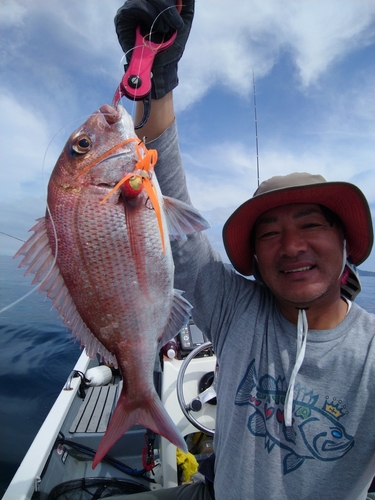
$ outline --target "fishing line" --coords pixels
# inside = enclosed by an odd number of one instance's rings
[[[39,286],[34,286],[31,290],[18,299],[17,299],[13,302],[7,306],[6,306],[1,309],[0,310],[0,314],[1,314],[17,304],[26,298],[30,295],[35,292],[38,287]]]
[[[149,35],[149,37],[151,41],[151,36],[153,32],[153,28],[157,20],[162,14],[168,10],[174,8],[172,9],[176,8],[176,5],[171,6],[167,7],[160,12],[155,18],[151,26],[150,31],[148,37]],[[181,6],[182,8],[182,3]]]
[[[149,38],[147,39],[152,42],[152,36],[154,32],[154,28],[155,24],[160,16],[165,12],[170,9],[176,8],[176,6],[169,6],[162,10],[155,18],[153,22],[147,35],[145,35],[143,39]],[[144,49],[145,45],[143,44],[138,46],[134,46],[124,53],[120,60],[120,64],[123,66],[124,58],[127,62],[127,55],[131,52],[137,48],[141,48]],[[130,113],[135,121],[136,105],[136,100],[134,96],[133,99],[129,99],[132,103],[131,109],[131,113]],[[142,54],[139,60],[138,71],[139,75],[143,60],[143,49]],[[123,95],[120,99],[121,103],[124,96]],[[182,3],[181,6],[182,8]]]
[[[70,125],[79,120],[87,119],[90,115],[84,115],[69,122],[59,129],[53,136],[48,144],[45,152],[43,157],[42,166],[42,188],[46,197],[46,209],[50,217],[54,233],[56,245],[53,263],[52,264],[46,275],[40,283],[36,285],[28,292],[8,305],[0,309],[0,314],[8,310],[17,304],[25,299],[37,290],[48,277],[53,269],[57,259],[58,251],[58,243],[56,230],[55,226],[50,209],[48,205],[47,198],[47,191],[44,180],[45,166],[47,154],[52,143],[60,132],[66,127]],[[3,232],[1,233],[11,237],[12,237],[23,242],[26,241]]]
[[[71,125],[77,121],[87,120],[93,114],[86,114],[72,120],[59,129],[52,137],[48,144],[43,157],[42,164],[42,187],[46,200],[46,210],[50,219],[53,231],[55,243],[55,248],[53,261],[48,271],[40,283],[37,284],[28,292],[8,305],[0,309],[0,314],[6,311],[25,299],[30,295],[40,288],[47,279],[53,270],[57,260],[58,252],[58,241],[56,227],[48,202],[48,194],[45,179],[45,170],[47,155],[52,144],[55,139],[62,130]],[[23,242],[26,241],[3,232],[0,232],[3,234]],[[137,140],[133,138],[128,141]],[[104,158],[103,161],[107,160],[109,158]],[[46,295],[45,300],[48,298]]]
[[[0,314],[4,312],[17,304],[33,293],[34,293],[37,287],[38,286],[35,286],[28,292],[7,306],[6,306],[1,309],[0,310]],[[7,236],[15,239],[22,242],[24,242],[26,241],[22,239],[9,234],[2,231],[0,231],[0,233]]]
[[[2,234],[17,240],[23,242],[27,241],[20,238],[14,236],[10,234],[6,233],[2,231],[0,231],[0,234]]]
[[[135,98],[131,99],[127,98],[132,104],[130,113],[133,118],[133,121],[135,121],[136,103],[136,102]],[[123,65],[122,61],[125,59],[127,62],[126,56],[135,49],[140,46],[135,46],[131,48],[122,56],[122,57],[119,63]],[[138,72],[139,72],[141,64],[141,60],[138,68]],[[121,102],[124,102],[122,101],[125,96],[122,96],[120,99]]]
[[[59,129],[53,136],[48,144],[43,157],[42,166],[42,186],[46,199],[46,210],[50,218],[54,234],[55,244],[54,259],[46,275],[40,283],[34,286],[31,290],[15,301],[1,309],[0,310],[0,314],[11,308],[26,298],[38,289],[48,277],[54,268],[57,260],[58,252],[58,241],[56,228],[47,199],[48,194],[44,177],[46,160],[47,155],[52,143],[58,135],[63,129],[79,120],[87,119],[90,115],[86,114],[69,122]],[[177,8],[174,6],[169,6],[162,10],[155,18],[150,28],[148,36],[151,42],[154,26],[158,19],[163,13],[172,8]],[[134,97],[132,101],[132,110],[131,115],[134,116],[135,114],[136,101]],[[136,48],[135,46],[129,50],[121,57],[120,64],[128,53]],[[141,56],[138,70],[140,69],[142,62],[142,58]],[[19,238],[13,237],[17,239]]]

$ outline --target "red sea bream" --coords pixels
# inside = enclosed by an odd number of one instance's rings
[[[178,447],[186,451],[185,442],[162,405],[153,385],[153,368],[158,349],[176,334],[187,323],[191,307],[179,291],[173,288],[174,268],[169,239],[185,237],[183,233],[203,230],[209,226],[193,207],[161,195],[153,168],[157,155],[156,151],[148,151],[136,136],[131,118],[123,108],[104,105],[70,136],[53,170],[48,187],[48,206],[45,217],[41,218],[32,229],[34,233],[15,255],[24,257],[20,266],[29,266],[25,274],[35,274],[33,283],[40,283],[39,292],[45,292],[67,326],[86,348],[88,355],[92,357],[98,353],[108,362],[119,366],[123,376],[123,389],[110,423],[98,449],[93,464],[94,468],[118,439],[133,425],[140,424],[167,438]],[[167,224],[170,216],[174,223]]]

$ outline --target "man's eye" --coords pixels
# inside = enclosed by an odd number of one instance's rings
[[[318,228],[323,226],[323,224],[319,223],[309,223],[302,226],[303,229],[311,229]]]
[[[258,237],[258,239],[266,239],[276,235],[277,234],[279,234],[275,231],[268,231],[268,232],[260,234]]]

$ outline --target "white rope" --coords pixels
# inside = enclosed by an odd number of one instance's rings
[[[284,407],[284,417],[285,425],[289,427],[292,423],[293,401],[295,380],[304,359],[306,348],[307,337],[308,327],[308,323],[305,309],[300,309],[298,314],[297,331],[297,345],[296,360],[290,379],[288,389],[286,395]]]

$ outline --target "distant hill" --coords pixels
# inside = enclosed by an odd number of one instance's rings
[[[375,272],[369,271],[368,271],[357,269],[359,276],[371,276],[375,277]]]

